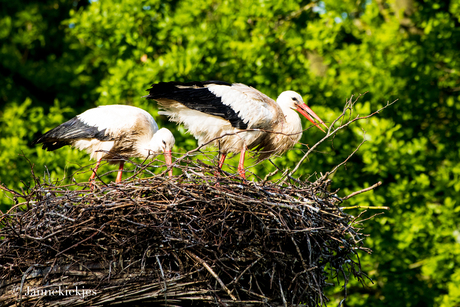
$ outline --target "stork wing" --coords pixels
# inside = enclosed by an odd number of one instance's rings
[[[244,121],[249,123],[249,128],[258,128],[270,130],[273,130],[274,128],[280,120],[284,120],[284,114],[278,104],[272,99],[256,89],[240,83],[235,83],[231,87],[227,87],[220,85],[208,85],[209,90],[222,99],[221,100],[239,115]]]
[[[162,82],[153,85],[149,90],[149,95],[145,96],[148,99],[155,99],[165,108],[169,110],[174,108],[174,102],[178,102],[188,108],[194,110],[210,115],[217,116],[228,121],[234,127],[240,129],[247,129],[256,126],[262,118],[265,120],[269,120],[274,116],[268,109],[264,108],[264,98],[277,103],[258,91],[242,84],[231,84],[220,81],[206,81],[204,82],[191,82],[187,83],[173,82]]]
[[[131,106],[121,105],[108,105],[90,109],[49,131],[34,141],[32,144],[43,143],[43,149],[54,150],[66,145],[72,145],[76,140],[85,139],[96,139],[102,141],[112,141],[126,134],[147,134],[150,138],[159,129],[152,116],[147,112],[141,109]]]
[[[43,149],[46,149],[50,151],[60,148],[66,145],[71,145],[75,140],[80,139],[87,139],[96,138],[100,140],[112,140],[113,138],[109,135],[105,135],[106,129],[100,130],[96,127],[87,125],[77,117],[75,117],[47,132],[32,142],[32,145],[43,143]]]

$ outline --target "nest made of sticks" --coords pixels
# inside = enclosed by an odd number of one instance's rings
[[[156,302],[169,306],[183,305],[198,301],[221,306],[287,306],[302,304],[309,306],[323,305],[328,299],[324,294],[328,273],[333,277],[340,275],[345,287],[351,274],[359,279],[363,278],[357,250],[366,250],[352,216],[342,212],[340,198],[328,191],[329,180],[322,178],[314,182],[295,181],[281,185],[269,181],[249,182],[201,163],[184,160],[180,165],[182,175],[171,177],[156,175],[145,179],[133,178],[119,184],[114,183],[98,187],[92,192],[72,191],[69,186],[37,185],[26,195],[22,195],[27,201],[17,205],[0,217],[0,277],[0,306],[16,305],[93,306]]]
[[[0,189],[7,191],[18,203],[0,217],[0,306],[72,306],[141,305],[155,303],[166,306],[202,305],[233,306],[322,306],[329,300],[324,293],[329,277],[344,288],[344,298],[349,277],[353,276],[362,282],[366,276],[361,270],[358,251],[371,252],[364,244],[357,220],[365,210],[356,217],[346,214],[340,206],[343,200],[376,187],[381,183],[351,194],[342,199],[327,190],[331,181],[326,178],[347,162],[362,144],[345,160],[313,182],[297,180],[291,176],[319,145],[356,121],[368,119],[396,102],[389,103],[369,115],[352,117],[353,107],[361,96],[349,98],[342,113],[331,123],[325,137],[309,148],[293,170],[283,172],[283,180],[276,183],[258,178],[260,182],[250,182],[189,158],[195,153],[200,152],[204,144],[175,160],[174,168],[181,168],[181,176],[168,177],[153,175],[143,164],[134,175],[120,184],[108,184],[100,177],[100,183],[95,190],[77,190],[82,184],[63,185],[39,182],[25,192],[13,191],[0,184]],[[389,209],[386,207],[372,207],[372,209]],[[150,178],[139,178],[146,173]]]

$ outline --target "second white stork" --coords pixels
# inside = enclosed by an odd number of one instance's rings
[[[162,82],[152,85],[146,98],[156,100],[164,111],[159,113],[169,116],[170,120],[184,124],[188,131],[198,139],[199,145],[208,143],[216,145],[220,148],[221,157],[219,161],[219,168],[221,168],[228,153],[241,153],[238,169],[239,174],[245,179],[244,162],[246,149],[256,149],[259,154],[259,161],[276,154],[281,154],[294,146],[300,139],[302,135],[302,124],[297,111],[324,132],[316,120],[327,128],[325,124],[304,102],[301,96],[293,91],[286,91],[281,93],[276,101],[252,87],[238,83],[232,84],[220,81],[205,81],[203,82]]]
[[[120,163],[119,171],[115,182],[121,182],[124,160],[120,160],[120,156],[127,158],[131,157],[152,158],[155,154],[164,153],[167,166],[172,163],[171,150],[175,142],[173,134],[166,128],[158,129],[158,125],[150,114],[144,110],[136,107],[124,105],[107,105],[90,109],[47,132],[34,141],[33,144],[43,143],[43,148],[52,151],[67,145],[71,145],[81,150],[86,150],[90,155],[90,159],[96,159],[97,163],[90,178],[90,182],[95,178],[97,170],[102,160],[107,160],[111,163]],[[168,175],[173,175],[171,169]]]

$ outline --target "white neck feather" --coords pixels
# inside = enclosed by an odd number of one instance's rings
[[[152,158],[156,155],[163,152],[161,149],[162,140],[157,137],[156,139],[155,134],[149,141],[148,139],[138,142],[137,147],[138,152],[145,158]]]
[[[138,151],[142,154],[144,158],[151,157],[158,154],[163,153],[167,150],[170,151],[174,145],[175,141],[174,137],[170,131],[166,128],[162,128],[156,132],[151,139],[146,138],[138,142]]]
[[[278,104],[282,110],[284,114],[286,123],[283,126],[283,133],[299,133],[299,140],[303,129],[302,127],[302,123],[299,115],[296,111],[292,109],[293,105],[293,104],[286,101],[286,96],[282,94],[278,97],[277,102]]]

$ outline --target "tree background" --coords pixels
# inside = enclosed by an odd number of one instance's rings
[[[297,173],[304,179],[330,170],[348,156],[362,140],[364,133],[367,141],[350,161],[333,175],[333,189],[340,188],[339,195],[343,196],[379,181],[384,183],[379,189],[351,199],[346,205],[390,206],[390,211],[366,223],[364,231],[370,235],[366,242],[375,252],[371,255],[361,255],[364,269],[374,281],[363,286],[355,282],[348,288],[347,306],[460,306],[460,112],[460,0],[357,0],[292,1],[258,0],[233,1],[219,0],[173,0],[169,1],[107,0],[46,0],[12,1],[0,0],[0,181],[13,189],[27,188],[31,183],[30,163],[41,180],[87,180],[90,163],[86,154],[68,147],[50,153],[30,144],[35,137],[91,107],[104,104],[128,104],[142,107],[175,133],[177,155],[196,146],[183,129],[158,116],[155,103],[141,98],[151,83],[163,81],[220,80],[250,84],[274,98],[283,90],[296,90],[324,121],[331,122],[341,111],[345,101],[352,95],[367,92],[355,107],[354,114],[364,115],[396,99],[400,101],[374,118],[353,125],[319,148]],[[306,144],[313,144],[323,136],[319,129],[309,129],[295,149],[273,161],[281,168],[292,168],[306,149]],[[275,168],[268,162],[250,169],[261,176]],[[4,212],[13,202],[2,195],[0,207]],[[341,288],[330,288],[331,298],[339,300]]]

